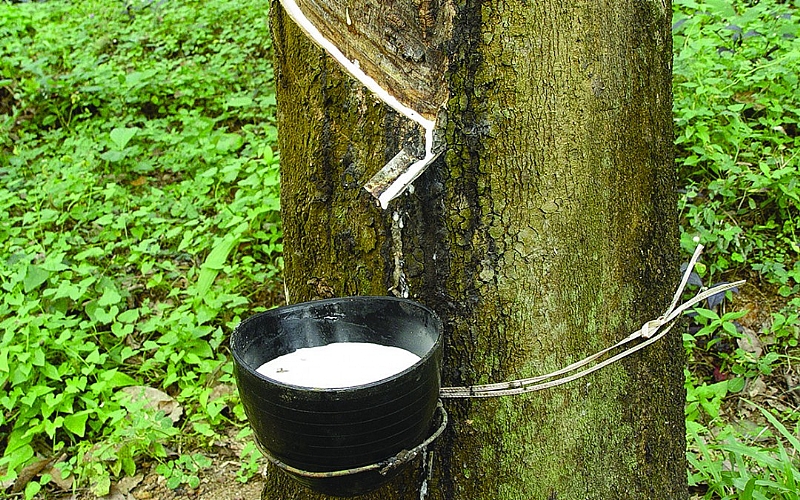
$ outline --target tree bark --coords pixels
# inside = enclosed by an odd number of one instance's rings
[[[414,190],[382,210],[362,187],[398,150],[410,129],[405,120],[378,102],[305,37],[274,0],[271,9],[278,105],[286,285],[291,303],[332,296],[406,294],[434,309],[447,325],[443,385],[469,385],[528,377],[553,371],[620,340],[663,311],[678,280],[677,212],[672,150],[670,5],[657,0],[523,2],[466,0],[456,3],[447,80],[446,153],[416,181]],[[575,382],[537,393],[489,399],[444,401],[452,423],[431,449],[433,459],[417,465],[364,499],[678,499],[687,497],[684,432],[683,350],[679,333],[671,333],[656,345]],[[306,490],[271,467],[263,499],[325,499]],[[427,475],[425,496],[419,492]]]

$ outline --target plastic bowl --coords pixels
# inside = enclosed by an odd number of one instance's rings
[[[411,300],[388,297],[361,296],[314,301],[281,307],[247,318],[234,331],[231,340],[237,384],[244,408],[258,445],[275,459],[292,468],[305,472],[326,472],[347,470],[381,462],[420,444],[430,433],[439,395],[442,358],[442,327],[440,319],[428,308]],[[418,355],[421,359],[409,368],[390,377],[367,384],[335,389],[319,389],[285,384],[255,372],[263,363],[298,349],[326,345],[335,342],[366,342],[402,348]],[[301,473],[289,472],[294,478],[316,491],[334,496],[353,496],[375,489],[399,472],[402,466],[386,474],[370,471],[336,477],[309,477]]]

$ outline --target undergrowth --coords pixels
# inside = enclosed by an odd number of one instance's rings
[[[111,0],[53,1],[42,4],[0,4],[0,332],[0,482],[30,499],[49,481],[90,487],[98,495],[107,494],[113,478],[134,473],[143,458],[152,458],[171,471],[186,458],[171,459],[183,444],[202,448],[214,441],[218,429],[245,421],[233,390],[225,333],[246,314],[277,301],[282,266],[276,140],[270,45],[263,2],[191,1],[125,3]],[[164,414],[165,401],[179,409],[179,416]],[[55,468],[47,469],[42,461],[55,462]],[[47,472],[32,479],[36,469]]]
[[[774,0],[753,2],[722,0],[678,0],[674,20],[674,102],[679,172],[686,188],[681,205],[683,221],[682,245],[689,255],[698,241],[708,247],[707,255],[714,255],[708,270],[715,275],[750,268],[780,286],[781,294],[787,297],[800,291],[800,266],[798,262],[800,226],[800,129],[800,49],[798,43],[800,16],[791,4]]]
[[[686,374],[689,481],[694,498],[798,499],[800,475],[800,412],[800,380],[793,366],[797,365],[800,333],[800,270],[798,238],[800,231],[800,85],[800,25],[796,1],[676,0],[674,7],[674,106],[678,169],[684,189],[680,202],[682,246],[688,256],[699,242],[708,247],[694,282],[699,286],[745,277],[749,283],[726,299],[718,296],[697,310],[684,342],[690,361]]]

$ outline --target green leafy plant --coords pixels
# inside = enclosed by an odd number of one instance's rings
[[[701,422],[707,419],[714,421],[720,417],[720,411],[724,398],[731,392],[738,392],[742,387],[741,381],[723,381],[711,384],[697,384],[692,377],[688,370],[686,374],[687,378],[686,388],[687,392],[687,402],[685,410],[687,418],[687,423],[694,423]]]
[[[199,453],[194,453],[190,455],[182,455],[176,460],[171,460],[158,465],[156,471],[167,479],[167,486],[173,490],[184,484],[191,488],[197,488],[200,484],[200,479],[197,475],[199,472],[211,466],[211,459]]]
[[[732,418],[730,406],[726,401],[740,399],[755,380],[771,375],[786,358],[773,350],[766,351],[742,348],[753,340],[738,329],[734,321],[743,316],[743,312],[730,312],[720,315],[714,310],[698,308],[695,320],[702,326],[693,334],[684,334],[684,343],[688,353],[699,360],[713,351],[720,365],[714,369],[714,377],[724,379],[710,383],[687,369],[685,386],[687,393],[686,414],[689,472],[689,484],[705,498],[768,498],[797,499],[797,471],[800,464],[797,454],[797,440],[773,414],[751,403],[747,404],[758,409],[779,434],[773,438],[771,432],[765,427],[758,428],[748,419],[742,421]],[[774,313],[772,325],[762,335],[774,335],[773,349],[796,346],[797,322],[795,314]],[[740,347],[719,350],[721,344]],[[783,415],[789,420],[796,420],[797,416]]]
[[[168,448],[211,446],[220,427],[244,424],[244,411],[231,388],[233,377],[225,335],[242,316],[273,304],[279,299],[282,243],[272,70],[264,4],[250,0],[138,2],[52,0],[17,4],[0,1],[0,388],[0,482],[6,484],[39,460],[65,456],[56,467],[21,486],[26,499],[44,493],[55,473],[103,495],[116,477],[136,471],[146,459],[160,462],[164,476],[177,485],[192,485],[207,463],[190,453],[171,459]],[[796,414],[764,415],[770,432],[746,432],[728,421],[729,406],[753,380],[776,372],[797,356],[800,267],[798,260],[798,74],[799,64],[797,3],[772,0],[675,0],[675,63],[674,96],[678,171],[684,188],[680,199],[682,248],[690,254],[699,240],[707,246],[703,278],[723,279],[726,274],[752,272],[774,285],[786,302],[772,311],[761,335],[775,340],[762,356],[734,347],[742,336],[735,324],[741,313],[708,308],[698,316],[701,332],[683,337],[692,360],[686,377],[690,481],[707,498],[789,498],[797,473],[797,447],[782,421],[797,421]],[[173,418],[139,400],[123,397],[124,388],[156,387],[181,405],[185,413]],[[258,471],[258,450],[250,443],[244,449],[238,478],[244,481]],[[720,374],[703,365],[710,356]]]
[[[762,427],[748,436],[744,436],[729,425],[714,435],[703,425],[691,421],[686,424],[689,438],[697,447],[697,452],[687,452],[687,458],[692,468],[689,473],[689,486],[703,485],[705,489],[703,498],[771,500],[776,499],[797,500],[800,496],[799,484],[800,474],[796,458],[800,445],[794,433],[788,430],[777,418],[764,408],[756,407],[771,426]],[[775,435],[773,429],[779,431]]]
[[[745,311],[711,306],[697,309],[692,331],[684,334],[684,345],[691,360],[686,374],[689,483],[696,498],[797,498],[797,448],[776,416],[761,410],[772,428],[780,431],[773,441],[768,427],[753,428],[752,422],[736,411],[751,388],[776,380],[776,374],[789,371],[797,344],[800,271],[798,237],[800,230],[800,169],[798,121],[800,117],[800,57],[797,3],[776,1],[677,0],[673,2],[674,66],[674,116],[676,129],[677,167],[683,188],[679,203],[681,218],[681,246],[688,256],[699,242],[706,246],[705,265],[697,267],[704,280],[722,281],[731,275],[750,278],[750,287],[766,284],[786,301],[769,311],[768,320],[744,329]],[[797,421],[797,416],[791,411],[780,416],[789,421]]]
[[[715,310],[699,307],[694,309],[696,315],[696,319],[700,321],[703,326],[695,335],[696,337],[705,336],[710,336],[720,331],[732,337],[738,336],[738,330],[734,320],[741,319],[748,311],[735,311],[727,312],[720,316]],[[712,339],[711,343],[715,342]]]
[[[102,496],[116,477],[133,474],[145,459],[165,460],[168,445],[211,446],[218,429],[244,421],[235,393],[225,333],[243,317],[279,300],[282,240],[279,216],[279,181],[269,40],[263,3],[215,1],[135,2],[124,8],[114,0],[56,1],[0,5],[0,356],[0,483],[20,481],[20,471],[40,460],[65,456],[57,470]],[[182,416],[169,418],[144,402],[124,397],[126,388],[156,388],[182,406]],[[47,473],[20,486],[30,497],[51,483]],[[170,461],[175,478],[192,472],[189,462]]]
[[[237,480],[241,482],[246,482],[258,473],[262,465],[262,454],[251,439],[245,445],[241,453],[241,462],[239,470],[237,472]],[[243,430],[237,437],[237,439],[245,439],[253,434],[249,427]]]
[[[786,287],[787,293],[796,293],[798,270],[797,266],[800,193],[798,121],[800,117],[800,89],[797,78],[800,73],[800,53],[795,46],[800,24],[792,4],[773,1],[747,2],[676,0],[674,23],[675,60],[674,69],[674,103],[679,171],[687,186],[680,207],[684,217],[682,244],[689,254],[696,238],[709,247],[707,254],[714,258],[709,267],[713,275],[746,265]]]
[[[201,471],[210,467],[212,463],[211,459],[199,453],[195,453],[190,455],[186,454],[180,456],[177,460],[173,460],[160,464],[155,468],[157,472],[167,479],[167,486],[172,489],[185,485],[191,488],[197,488],[200,483],[200,479],[197,474]]]
[[[774,334],[778,343],[792,348],[797,347],[800,336],[800,306],[800,299],[796,299],[782,312],[776,312],[771,314],[771,323],[769,333]]]

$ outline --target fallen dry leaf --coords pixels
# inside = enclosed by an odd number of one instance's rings
[[[791,407],[784,404],[779,400],[775,398],[769,398],[767,401],[768,406],[773,409],[774,409],[780,413],[789,413],[795,410]]]
[[[143,474],[140,473],[133,476],[126,476],[122,478],[116,483],[115,487],[120,491],[125,494],[129,493],[137,486],[141,483],[144,477]]]
[[[122,492],[116,485],[112,485],[108,495],[102,496],[97,497],[98,500],[133,500],[133,496],[127,493]]]
[[[212,387],[212,392],[209,398],[209,401],[213,401],[219,398],[227,397],[234,393],[235,389],[235,386],[231,384],[219,383]]]
[[[750,398],[753,398],[760,394],[763,394],[767,388],[766,384],[760,376],[748,383],[747,392]]]
[[[752,442],[767,442],[771,440],[771,435],[767,432],[765,432],[765,426],[752,421],[748,419],[741,419],[736,421],[732,425],[737,431],[743,435],[747,436],[747,439]]]
[[[46,472],[51,475],[51,479],[50,483],[55,484],[60,490],[64,491],[68,491],[72,490],[75,479],[73,475],[69,474],[66,478],[62,478],[62,474],[60,470],[54,467],[50,467]]]
[[[737,340],[738,347],[751,354],[757,359],[760,357],[763,351],[763,344],[754,330],[746,327],[742,328],[741,336]]]
[[[19,493],[23,491],[29,482],[41,473],[55,458],[47,458],[38,460],[24,467],[20,470],[16,479],[11,489],[11,493]]]
[[[182,417],[183,410],[179,403],[173,398],[159,389],[147,386],[130,386],[122,389],[122,391],[129,395],[133,401],[145,401],[145,407],[157,411],[161,411],[175,423]]]
[[[785,379],[787,387],[787,392],[797,405],[800,401],[800,381],[797,376],[789,372],[785,373]]]
[[[51,477],[50,483],[55,485],[63,491],[69,491],[72,489],[74,481],[74,476],[70,473],[64,478],[62,478],[62,471],[56,467],[58,464],[67,460],[68,456],[67,454],[62,454],[58,459],[51,463],[43,473],[48,473]]]

